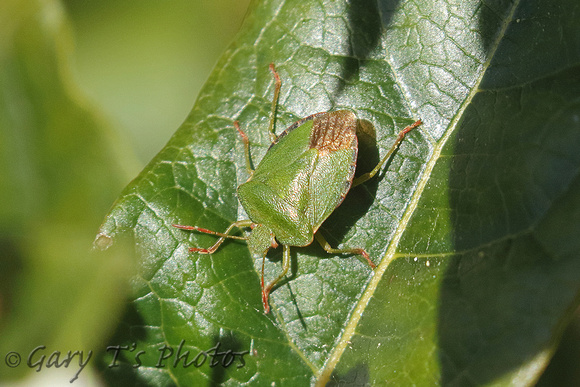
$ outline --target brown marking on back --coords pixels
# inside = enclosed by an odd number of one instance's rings
[[[315,148],[319,150],[321,156],[338,150],[351,148],[356,141],[356,126],[357,120],[354,113],[345,109],[340,111],[330,112],[314,118],[310,141],[310,148]]]

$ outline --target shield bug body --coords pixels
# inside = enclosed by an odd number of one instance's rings
[[[263,260],[261,277],[262,299],[266,313],[270,311],[269,295],[274,286],[286,275],[291,265],[290,246],[308,246],[315,238],[327,252],[334,254],[348,253],[363,256],[371,267],[376,267],[364,249],[360,248],[333,249],[318,231],[319,227],[342,202],[351,187],[363,183],[373,177],[390,157],[408,132],[421,124],[419,120],[401,131],[392,147],[373,170],[353,180],[356,164],[358,145],[356,133],[357,119],[353,112],[345,110],[314,114],[297,122],[276,137],[273,132],[277,101],[281,85],[280,79],[272,63],[270,67],[276,82],[269,129],[273,143],[255,170],[251,166],[248,138],[235,121],[234,125],[241,136],[245,146],[246,164],[251,177],[237,188],[238,198],[250,219],[233,222],[223,234],[195,226],[173,225],[178,228],[212,234],[220,237],[214,245],[208,248],[189,248],[193,252],[211,254],[228,238],[247,240],[249,251],[256,256],[261,256]],[[279,245],[283,246],[283,266],[281,274],[266,286],[264,282],[264,261],[268,250]],[[228,235],[235,228],[252,228],[247,237]]]

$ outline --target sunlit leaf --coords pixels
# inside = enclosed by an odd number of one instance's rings
[[[578,235],[580,231],[580,131],[580,63],[578,9],[576,2],[464,2],[314,1],[255,1],[237,39],[223,55],[187,119],[165,147],[124,191],[101,227],[95,246],[107,248],[123,236],[133,237],[142,262],[133,282],[134,297],[117,337],[119,343],[136,346],[120,354],[120,365],[106,371],[111,380],[147,381],[150,385],[261,384],[305,385],[310,383],[383,384],[531,384],[540,376],[579,300],[580,270]],[[271,293],[272,315],[263,314],[260,296],[260,260],[254,261],[243,242],[230,241],[210,256],[189,253],[188,248],[212,245],[215,237],[171,228],[175,222],[220,231],[244,216],[234,189],[247,179],[242,144],[232,124],[237,119],[250,138],[253,160],[259,161],[269,145],[267,128],[274,83],[267,64],[275,63],[283,82],[276,125],[278,133],[296,120],[313,113],[344,108],[353,110],[369,133],[362,134],[358,173],[371,169],[404,126],[420,118],[425,124],[410,134],[379,178],[353,189],[321,229],[333,246],[364,247],[379,266],[374,273],[355,257],[327,255],[318,245],[293,249],[293,268],[287,282]],[[201,365],[199,354],[215,353],[217,347],[237,353],[228,368],[223,356],[210,357]],[[266,278],[273,278],[281,271],[279,249],[266,262]],[[141,367],[133,367],[138,350],[144,351]],[[102,364],[111,364],[113,356],[109,352]]]

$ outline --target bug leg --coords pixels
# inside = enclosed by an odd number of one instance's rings
[[[280,91],[281,87],[281,80],[275,68],[273,63],[269,64],[269,68],[272,73],[274,77],[275,83],[274,96],[272,101],[269,126],[268,130],[270,135],[271,142],[274,142],[276,140],[275,129],[275,122],[277,106]],[[245,157],[246,161],[246,168],[251,176],[252,172],[253,174],[254,169],[252,165],[250,153],[250,148],[249,139],[245,132],[241,130],[240,126],[238,121],[234,121],[233,125],[240,135],[244,144]]]
[[[262,268],[261,284],[262,290],[262,299],[266,315],[270,310],[269,301],[269,295],[274,286],[286,275],[291,265],[290,247],[286,245],[283,245],[283,270],[281,274],[266,287],[264,287],[264,271],[265,253],[263,257]]]
[[[359,185],[367,181],[376,175],[381,168],[384,164],[392,155],[396,150],[403,139],[408,132],[422,124],[422,120],[419,120],[414,123],[406,127],[399,133],[397,138],[391,148],[379,163],[375,167],[372,171],[364,174],[353,180],[352,187]]]
[[[189,249],[192,252],[198,252],[202,254],[211,254],[215,252],[223,242],[227,239],[235,239],[246,240],[247,237],[234,236],[229,234],[232,230],[234,228],[250,227],[252,224],[251,220],[242,220],[233,223],[228,227],[224,233],[222,233],[195,226],[189,226],[173,224],[172,226],[180,229],[187,230],[196,231],[208,234],[215,235],[220,237],[216,243],[212,246],[208,248],[197,248],[193,247]]]
[[[254,170],[253,166],[252,168],[252,163],[250,153],[250,148],[249,139],[245,132],[240,128],[239,123],[238,121],[234,121],[233,125],[240,135],[244,144],[245,159],[246,163],[246,168],[249,174],[252,175]]]
[[[376,269],[376,265],[373,263],[368,254],[364,249],[360,248],[354,248],[338,249],[332,248],[319,231],[314,235],[317,241],[323,248],[326,252],[333,254],[342,254],[347,253],[351,254],[360,255],[364,257],[372,269]]]
[[[277,107],[278,100],[281,87],[281,80],[276,70],[273,63],[269,64],[269,68],[272,73],[274,77],[275,83],[274,95],[271,108],[270,116],[269,131],[272,143],[276,140],[275,129],[274,127]]]

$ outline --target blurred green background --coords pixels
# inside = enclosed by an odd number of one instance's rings
[[[232,0],[97,2],[63,1],[3,0],[0,4],[0,188],[0,352],[3,362],[0,368],[0,385],[27,375],[35,379],[22,381],[23,385],[67,384],[78,369],[43,368],[37,374],[25,366],[26,356],[37,346],[46,345],[45,354],[72,351],[98,351],[109,338],[125,300],[126,280],[132,264],[122,250],[95,258],[91,252],[91,245],[103,217],[123,188],[163,146],[189,113],[199,91],[220,55],[234,37],[244,17],[248,1]],[[12,351],[19,352],[21,364],[7,367],[5,356]],[[92,383],[85,368],[76,384]]]
[[[239,28],[247,7],[249,0],[190,0],[119,2],[108,1],[86,2],[67,0],[64,4],[72,25],[75,43],[74,58],[74,68],[79,85],[95,104],[101,108],[116,128],[125,134],[141,165],[147,162],[157,153],[188,114],[201,87],[204,83],[217,60]]]

